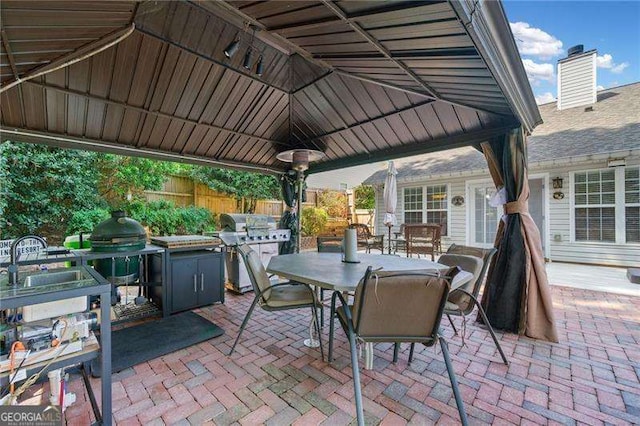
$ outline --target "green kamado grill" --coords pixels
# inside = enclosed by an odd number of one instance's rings
[[[116,286],[133,284],[139,277],[141,256],[127,256],[127,253],[144,249],[146,244],[146,231],[139,222],[127,217],[125,211],[113,211],[110,218],[97,225],[91,233],[91,251],[97,253],[112,253],[113,257],[94,260],[94,269],[112,284],[112,304],[118,300]]]

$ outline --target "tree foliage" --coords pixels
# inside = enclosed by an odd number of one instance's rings
[[[280,186],[278,180],[275,176],[228,169],[221,169],[199,166],[193,166],[189,174],[193,179],[203,184],[216,191],[235,197],[241,210],[247,213],[251,213],[255,211],[257,201],[261,199],[269,199],[278,198],[280,194]]]
[[[95,189],[99,179],[98,170],[93,166],[97,154],[72,150],[63,150],[40,145],[5,142],[0,144],[0,156],[5,170],[10,171],[2,178],[2,196],[5,206],[0,225],[2,229],[1,238],[13,238],[26,234],[39,234],[57,237],[67,227],[67,223],[75,210],[91,208],[102,204]]]
[[[375,209],[375,192],[373,186],[367,185],[360,185],[354,188],[355,208],[358,209],[364,209],[371,210]]]
[[[126,157],[110,154],[99,154],[96,159],[96,166],[100,173],[100,191],[103,198],[114,208],[122,208],[126,205],[128,198],[141,199],[144,190],[160,190],[168,175],[179,167],[174,163],[166,162],[136,157]]]
[[[318,205],[326,210],[329,217],[336,218],[346,218],[348,215],[348,199],[346,193],[333,190],[323,190],[318,193]]]
[[[316,236],[322,233],[327,223],[329,215],[328,215],[326,210],[322,208],[309,207],[303,209],[301,217],[301,231],[303,236]]]

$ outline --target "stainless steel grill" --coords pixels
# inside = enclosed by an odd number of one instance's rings
[[[272,256],[278,255],[278,243],[289,241],[292,232],[288,229],[277,229],[275,219],[267,215],[237,214],[220,214],[221,231],[218,236],[226,246],[226,286],[229,290],[240,293],[244,293],[253,290],[243,261],[234,248],[244,243],[252,245],[254,250],[258,252],[264,265],[267,265]]]

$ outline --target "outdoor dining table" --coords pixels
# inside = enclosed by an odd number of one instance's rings
[[[369,266],[375,269],[381,268],[386,271],[404,271],[421,270],[444,271],[449,270],[448,266],[424,259],[405,258],[394,255],[358,254],[359,263],[350,263],[342,262],[342,253],[327,253],[307,252],[272,257],[267,268],[267,272],[292,280],[333,291],[346,292],[354,292]],[[462,286],[473,278],[473,274],[462,270],[456,277],[452,283],[451,290]],[[358,424],[364,424],[364,417],[362,406],[361,390],[357,386],[354,388],[356,401]],[[371,369],[373,357],[371,356],[373,347],[372,342],[368,342],[364,345],[365,353],[365,369]],[[359,377],[359,374],[352,365],[354,377]]]
[[[381,254],[382,255],[358,253],[359,263],[351,263],[343,262],[341,253],[329,253],[308,252],[304,253],[281,255],[272,257],[267,268],[268,272],[288,279],[333,291],[346,292],[353,292],[364,275],[368,267],[390,271],[431,270],[436,271],[446,271],[450,267],[432,261]],[[372,355],[372,344],[368,342],[365,346],[365,369],[371,369],[373,361]],[[313,333],[310,339],[305,340],[305,346],[317,347]],[[456,287],[465,283],[469,280],[456,280]]]

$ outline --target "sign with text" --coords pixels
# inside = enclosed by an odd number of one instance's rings
[[[42,246],[37,240],[33,239],[26,239],[19,244],[17,248],[17,254],[18,258],[24,254],[35,253],[42,250]],[[10,254],[10,249],[14,239],[9,240],[0,240],[0,257],[9,256]]]

